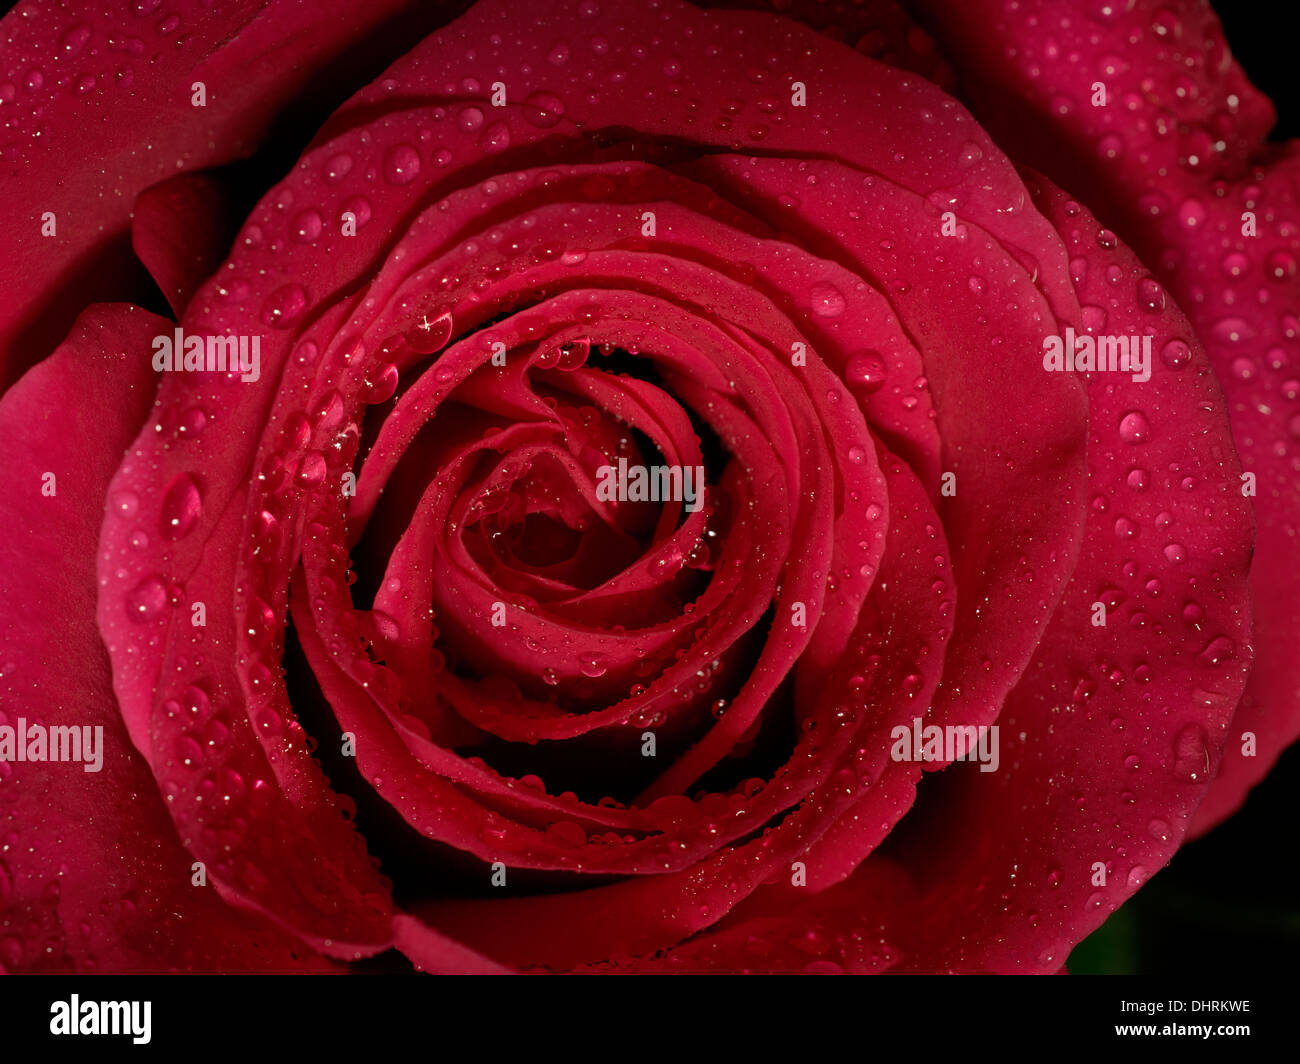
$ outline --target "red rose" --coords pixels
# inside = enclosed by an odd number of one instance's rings
[[[1223,106],[1266,115],[1200,9],[1185,13],[1172,45],[1150,37],[1150,5],[1079,23],[1043,1],[1035,21],[923,5],[995,138],[945,92],[957,83],[926,35],[889,2],[834,13],[704,11],[681,2],[481,2],[458,18],[388,7],[314,19],[274,2],[243,26],[220,14],[165,15],[146,2],[127,20],[13,11],[0,100],[14,112],[2,356],[16,376],[56,334],[68,338],[5,394],[0,419],[13,477],[5,518],[0,757],[0,962],[7,970],[319,970],[395,950],[430,971],[1058,971],[1073,946],[1169,859],[1190,827],[1223,817],[1297,731],[1285,542],[1297,495],[1283,428],[1222,393],[1242,334],[1267,338],[1271,375],[1286,363],[1296,286],[1287,157],[1251,169],[1265,121],[1220,144]],[[230,237],[254,170],[216,171],[305,116],[327,76],[363,81],[419,41],[340,108]],[[1275,274],[1248,307],[1209,309],[1201,263],[1226,252]],[[148,298],[124,264],[128,223],[133,247],[179,317],[89,298]],[[1114,77],[1081,63],[1041,73],[1045,21]],[[1161,103],[1190,94],[1180,142],[1161,141]],[[1248,577],[1268,626],[1253,675]],[[1134,163],[1075,165],[1098,136]],[[983,83],[981,63],[1015,45],[1015,62]],[[1123,106],[1083,111],[1095,80]],[[1261,239],[1232,235],[1241,211],[1255,211]],[[1120,68],[1141,58],[1146,79],[1130,87]],[[1133,238],[1141,260],[1082,203]]]

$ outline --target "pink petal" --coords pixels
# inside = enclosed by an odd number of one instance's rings
[[[8,392],[0,406],[0,431],[11,481],[0,499],[0,516],[7,531],[0,543],[0,563],[8,574],[0,588],[0,612],[6,619],[6,658],[0,682],[4,725],[102,727],[102,770],[92,773],[75,763],[0,763],[0,824],[8,841],[0,865],[0,962],[8,971],[207,972],[322,970],[330,966],[271,924],[252,914],[229,907],[212,886],[192,886],[193,858],[178,839],[148,766],[132,747],[113,700],[109,663],[95,623],[95,553],[112,471],[151,407],[155,381],[142,350],[171,324],[132,306],[94,306],[79,318],[66,342]],[[46,472],[56,476],[54,497],[41,492]],[[106,505],[130,509],[132,501],[119,494]]]
[[[1171,858],[1212,782],[1251,662],[1245,575],[1250,557],[1251,521],[1215,380],[1181,313],[1170,302],[1155,310],[1141,300],[1146,270],[1082,209],[1041,179],[1029,179],[1038,208],[1058,225],[1076,262],[1080,302],[1105,312],[1107,333],[1123,335],[1151,331],[1156,352],[1174,338],[1188,341],[1187,365],[1175,370],[1155,359],[1151,381],[1138,384],[1122,373],[1094,373],[1088,383],[1091,425],[1088,523],[1078,567],[1028,669],[1000,717],[1000,769],[985,775],[974,765],[955,766],[933,780],[898,833],[891,861],[868,860],[850,882],[865,893],[905,872],[911,886],[875,912],[908,971],[1056,972],[1067,952]],[[1093,603],[1108,603],[1106,626],[1093,626]],[[1144,416],[1144,432],[1132,432],[1134,411]]]
[[[177,0],[163,10],[148,2],[113,11],[78,3],[46,9],[14,9],[4,18],[0,44],[0,96],[8,125],[0,166],[7,192],[0,203],[0,292],[0,386],[7,385],[63,338],[69,321],[90,301],[131,297],[147,292],[145,279],[130,254],[130,215],[137,193],[182,171],[202,170],[248,156],[273,133],[294,122],[314,129],[338,99],[339,88],[362,82],[415,39],[454,16],[458,4],[408,4],[403,0],[351,5],[323,19],[315,7],[290,1],[214,5],[198,0]],[[41,236],[44,213],[55,214],[56,235]],[[206,107],[191,104],[196,81],[206,86]]]
[[[1004,149],[1064,184],[1136,250],[1188,313],[1226,394],[1235,440],[1245,470],[1255,475],[1258,542],[1251,577],[1259,644],[1254,672],[1238,711],[1219,777],[1198,815],[1196,833],[1204,832],[1230,814],[1300,732],[1300,657],[1294,646],[1300,619],[1300,580],[1292,533],[1300,514],[1300,486],[1295,455],[1300,428],[1300,322],[1294,314],[1300,299],[1300,212],[1296,194],[1297,147],[1264,142],[1274,111],[1229,54],[1218,20],[1208,4],[1167,5],[1153,0],[1081,7],[1066,0],[1027,0],[1012,10],[998,0],[917,0],[957,67],[971,106]],[[1098,82],[1105,86],[1109,101],[1104,108],[1090,105]],[[1255,215],[1258,237],[1243,236],[1246,211]],[[1252,756],[1242,754],[1254,736]]]
[[[149,187],[137,197],[132,225],[132,248],[163,292],[174,312],[179,316],[200,284],[215,271],[224,257],[237,226],[232,214],[235,207],[232,194],[217,172],[180,174]]]

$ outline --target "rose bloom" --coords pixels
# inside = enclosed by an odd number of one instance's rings
[[[0,965],[9,972],[292,972],[384,967],[446,972],[1050,972],[1192,836],[1228,817],[1297,733],[1296,572],[1298,370],[1296,151],[1264,142],[1274,112],[1234,63],[1208,5],[1187,0],[892,0],[707,11],[676,0],[230,5],[152,0],[102,10],[25,2],[5,16],[0,72],[2,441],[7,473],[0,515]]]

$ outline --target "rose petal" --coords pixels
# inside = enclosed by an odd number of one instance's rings
[[[151,406],[155,382],[147,360],[136,356],[153,335],[171,324],[132,306],[94,306],[79,318],[65,343],[9,391],[0,405],[0,431],[12,487],[0,497],[0,511],[7,533],[0,542],[0,562],[8,575],[0,588],[7,652],[0,678],[4,725],[102,727],[102,770],[87,773],[79,763],[0,763],[0,819],[8,842],[0,866],[0,960],[8,971],[174,971],[225,972],[324,970],[331,966],[260,917],[228,906],[212,886],[193,886],[193,859],[178,839],[148,766],[132,747],[113,701],[109,663],[94,622],[95,554],[111,473]],[[119,494],[106,505],[129,510],[134,502]],[[55,496],[42,492],[44,474],[53,473]]]
[[[234,196],[217,172],[181,174],[149,187],[137,197],[132,225],[132,247],[162,290],[174,312],[179,316],[198,287],[221,263],[238,226],[233,216]]]
[[[933,397],[944,449],[942,463],[955,477],[955,494],[943,500],[944,530],[954,545],[954,575],[958,589],[958,617],[945,680],[935,709],[938,720],[976,725],[992,723],[1004,698],[1024,668],[1075,560],[1083,505],[1082,396],[1072,378],[1042,373],[1034,354],[1025,372],[1025,352],[1039,352],[1041,336],[1055,328],[1053,316],[1069,315],[1069,302],[1047,305],[1020,264],[970,223],[962,236],[942,237],[937,214],[905,190],[873,177],[863,178],[835,164],[714,156],[697,168],[760,216],[779,220],[827,255],[889,287],[894,311],[923,354],[925,381]],[[790,192],[810,175],[817,181],[818,194],[797,200]],[[901,227],[909,239],[897,243],[877,238],[882,224]],[[1034,251],[1050,264],[1065,258],[1050,241]],[[1000,402],[1009,377],[1017,384],[1015,407]]]
[[[314,8],[287,0],[214,6],[199,0],[177,0],[164,10],[147,1],[125,12],[94,10],[82,4],[16,8],[5,17],[0,42],[0,92],[9,134],[0,162],[7,192],[0,204],[0,288],[8,295],[0,304],[0,387],[8,384],[63,338],[68,321],[91,299],[123,298],[148,289],[130,253],[130,215],[137,193],[183,170],[202,170],[247,155],[272,132],[315,128],[338,100],[339,90],[370,77],[405,46],[457,14],[460,3],[414,4],[391,0],[350,7],[322,20]],[[41,236],[46,211],[55,215],[55,236]],[[198,81],[206,87],[206,106],[191,103]],[[141,130],[148,130],[148,150],[141,149]]]
[[[412,914],[456,938],[511,964],[563,970],[623,957],[628,961],[671,946],[708,927],[756,893],[764,882],[789,877],[793,866],[835,825],[857,817],[855,852],[863,857],[909,807],[918,766],[889,760],[888,735],[929,701],[942,666],[944,639],[932,640],[946,606],[929,593],[926,577],[939,570],[924,543],[923,517],[931,507],[905,468],[886,455],[881,462],[912,519],[892,524],[882,569],[882,584],[890,587],[887,595],[874,590],[869,612],[836,670],[836,681],[821,701],[846,711],[855,748],[835,759],[835,773],[787,817],[755,839],[724,849],[701,863],[670,874],[644,876],[577,892],[537,896],[420,903],[408,906]],[[818,861],[809,882],[833,882],[841,872]],[[853,721],[854,706],[872,706],[868,719]],[[867,675],[849,676],[857,668]]]
[[[1300,299],[1300,210],[1295,190],[1300,161],[1295,147],[1264,142],[1275,113],[1230,55],[1210,5],[1166,5],[1153,0],[1084,6],[1062,0],[1028,0],[1012,10],[996,0],[918,0],[957,67],[974,111],[1009,152],[1066,185],[1141,255],[1188,313],[1225,391],[1244,468],[1255,476],[1258,541],[1250,580],[1260,641],[1254,672],[1239,709],[1218,782],[1204,801],[1195,829],[1199,835],[1230,814],[1300,732],[1300,657],[1294,650],[1300,616],[1300,571],[1294,563],[1294,529],[1300,509],[1300,486],[1295,457],[1300,426],[1300,322],[1294,314]],[[1099,83],[1106,88],[1107,106],[1090,105]],[[1259,236],[1243,236],[1249,211]]]
[[[1155,311],[1139,300],[1145,269],[1082,209],[1043,180],[1030,178],[1037,206],[1060,228],[1072,256],[1084,260],[1079,301],[1105,311],[1108,331],[1119,336],[1151,330],[1156,351],[1172,338],[1189,337],[1189,364],[1173,370],[1156,359],[1150,381],[1138,384],[1122,373],[1093,373],[1087,383],[1092,423],[1088,523],[1078,568],[1029,668],[1000,716],[1000,768],[987,774],[970,764],[953,767],[923,787],[915,809],[891,841],[891,859],[867,861],[850,882],[867,893],[904,870],[913,884],[889,906],[876,910],[907,971],[1053,972],[1070,949],[1171,858],[1212,781],[1250,662],[1247,575],[1252,524],[1216,383],[1183,315],[1170,302]],[[1096,601],[1109,602],[1105,626],[1092,624]],[[1136,436],[1124,419],[1138,411],[1146,429]]]

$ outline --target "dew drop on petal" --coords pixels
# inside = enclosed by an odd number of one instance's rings
[[[1161,360],[1168,367],[1172,369],[1181,369],[1189,364],[1192,356],[1190,347],[1186,342],[1180,339],[1173,339],[1164,344],[1161,350]]]
[[[306,210],[297,215],[292,224],[291,233],[296,241],[308,244],[318,238],[322,230],[322,220],[320,214],[314,210]]]
[[[834,286],[824,281],[811,286],[810,293],[811,306],[814,313],[822,317],[837,317],[843,313],[847,305],[844,295]]]
[[[143,623],[153,620],[160,616],[167,606],[168,598],[166,586],[160,578],[153,576],[147,578],[136,585],[128,595],[126,601],[127,616],[132,620]]]
[[[312,452],[304,456],[294,477],[295,483],[302,487],[313,488],[318,486],[324,481],[327,471],[324,456],[317,452]]]
[[[401,143],[391,147],[384,153],[383,168],[385,180],[394,185],[405,185],[414,180],[420,171],[420,157],[415,148],[408,144]]]
[[[1150,438],[1150,425],[1145,415],[1139,411],[1131,411],[1123,416],[1119,424],[1119,436],[1125,443],[1133,445],[1145,443]]]
[[[160,514],[160,532],[166,540],[177,541],[187,535],[194,527],[202,513],[202,504],[199,490],[192,476],[188,474],[179,474],[171,483],[163,498]]]
[[[266,325],[276,328],[286,328],[301,315],[307,303],[305,290],[298,284],[287,284],[273,291],[263,306],[262,320]]]
[[[372,405],[382,403],[391,398],[396,391],[399,380],[399,372],[396,365],[389,363],[378,370],[371,379],[369,388],[365,396],[365,403]]]

